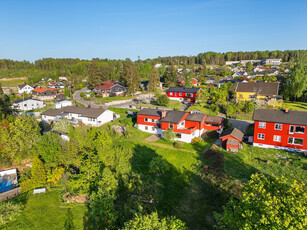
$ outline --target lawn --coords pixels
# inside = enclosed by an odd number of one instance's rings
[[[139,103],[138,106],[149,108],[153,108],[168,109],[173,109],[180,110],[180,109],[182,105],[183,104],[179,101],[174,100],[170,100],[168,104],[166,105],[168,106],[162,106],[158,105],[156,101],[151,101],[150,105],[149,103]]]
[[[70,208],[72,215],[75,229],[83,229],[83,217],[87,207],[83,204],[64,204],[61,200],[61,192],[58,190],[53,190],[47,192],[43,194],[28,194],[28,197],[24,194],[20,196],[13,199],[12,201],[23,201],[25,206],[20,217],[15,221],[7,225],[4,229],[30,229],[28,230],[37,229],[35,230],[43,229],[41,230],[50,229],[64,229],[65,222],[68,218],[68,211]]]
[[[284,108],[288,107],[291,111],[292,110],[307,111],[307,103],[301,102],[295,102],[285,101],[284,104],[283,108]]]
[[[11,87],[16,86],[17,88],[17,85],[22,84],[28,80],[17,79],[3,80],[0,79],[0,84],[4,87]]]
[[[250,175],[257,172],[261,172],[278,176],[284,176],[291,179],[301,181],[301,182],[306,181],[307,177],[307,158],[301,153],[297,153],[274,149],[269,149],[254,147],[250,145],[244,144],[244,147],[237,153],[231,153],[221,149],[221,151],[224,157],[224,166],[226,173],[235,179],[249,179]]]
[[[218,112],[216,112],[212,110],[210,105],[208,104],[204,104],[204,105],[197,103],[193,104],[187,109],[188,113],[190,111],[199,111],[207,115],[212,116],[216,116],[220,113]]]

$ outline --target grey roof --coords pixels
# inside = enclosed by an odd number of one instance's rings
[[[19,90],[20,89],[24,88],[27,84],[23,83],[25,84],[22,84],[18,85]]]
[[[226,143],[226,145],[239,145],[239,141],[235,139],[228,139]]]
[[[270,83],[260,82],[241,82],[237,84],[236,92],[252,92],[257,93],[260,95],[278,95],[279,87],[279,82]]]
[[[189,114],[185,119],[185,120],[192,121],[200,122],[204,119],[206,115],[204,114],[197,114],[193,113],[195,114]]]
[[[40,100],[29,98],[24,98],[26,99],[21,99],[13,101],[13,103],[17,103],[24,102],[30,100],[38,101],[39,102],[43,102]]]
[[[183,117],[186,113],[187,112],[181,111],[167,111],[167,113],[165,117],[160,120],[162,122],[168,122],[175,123],[179,123],[179,122]]]
[[[242,140],[242,139],[244,135],[244,133],[240,130],[236,128],[231,128],[233,129],[230,129],[225,132],[221,135],[221,137],[229,135],[233,135],[231,136],[238,138],[236,139]]]
[[[177,92],[192,93],[196,93],[202,88],[193,88],[177,87],[170,87],[170,88],[165,91],[168,92]]]
[[[82,117],[96,118],[100,116],[105,110],[96,108],[89,108],[73,106],[70,106],[59,109],[65,113],[70,113],[81,114]]]
[[[54,116],[60,115],[62,113],[70,113],[81,114],[82,117],[96,118],[100,116],[105,110],[101,109],[93,108],[89,108],[73,106],[70,106],[59,109],[49,109],[42,113],[41,114],[41,115]]]
[[[62,111],[57,109],[49,109],[41,113],[41,115],[54,116],[56,116],[62,113]]]
[[[305,111],[301,111],[289,110],[287,114],[284,110],[278,110],[260,109],[256,109],[254,110],[253,119],[255,121],[262,121],[266,122],[283,123],[288,124],[303,125],[307,125],[307,112]]]
[[[155,116],[160,117],[161,115],[162,110],[158,109],[143,108],[142,110],[137,113],[137,115],[142,115]]]
[[[205,118],[205,122],[211,123],[215,123],[220,124],[223,120],[225,118],[221,117],[213,116],[208,116]]]
[[[60,99],[58,100],[57,101],[57,102],[70,101],[71,103],[71,100],[67,99]]]

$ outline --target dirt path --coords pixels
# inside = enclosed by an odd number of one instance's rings
[[[0,81],[8,81],[21,80],[27,80],[27,78],[25,77],[21,77],[17,78],[1,78]]]

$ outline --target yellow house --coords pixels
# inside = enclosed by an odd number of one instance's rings
[[[236,92],[236,100],[250,100],[255,99],[260,100],[269,99],[269,100],[278,96],[279,86],[279,82],[270,83],[262,82],[239,82],[241,83],[237,83]]]

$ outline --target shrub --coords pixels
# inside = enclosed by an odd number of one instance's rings
[[[202,138],[198,137],[194,137],[196,138],[193,138],[191,143],[194,144],[196,144],[202,140]]]
[[[20,204],[16,204],[11,202],[4,202],[0,203],[0,227],[3,226],[9,222],[13,220],[18,216],[19,216],[21,212],[21,208],[22,208]]]
[[[178,149],[183,148],[183,143],[179,142],[175,142],[173,145],[174,147]]]
[[[157,99],[157,101],[158,105],[165,106],[169,103],[169,97],[168,99],[167,95],[160,95]]]
[[[175,137],[175,134],[173,130],[171,129],[167,130],[163,133],[163,138],[168,141],[173,141]]]
[[[224,119],[223,123],[224,129],[225,130],[229,129],[231,126],[231,124],[228,119]]]

